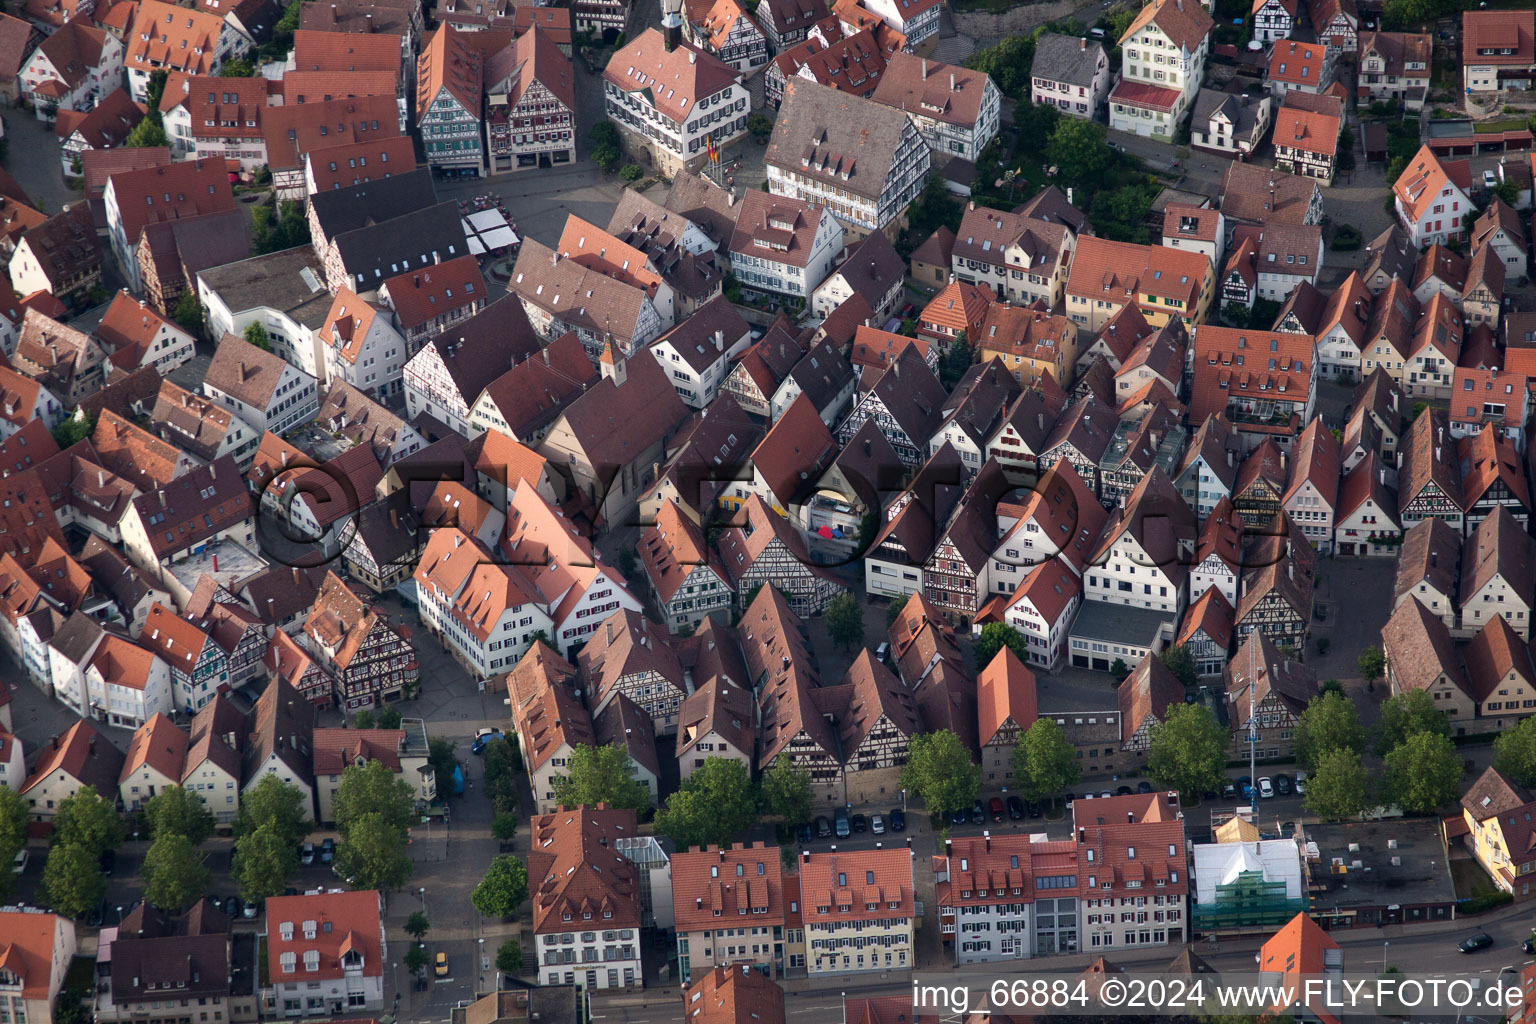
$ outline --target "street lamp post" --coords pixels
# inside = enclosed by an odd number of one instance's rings
[[[480,963],[479,986],[477,990],[477,996],[481,994],[485,991],[484,983],[485,969],[486,964],[484,951],[485,945],[485,939],[483,936],[477,940],[480,958]]]
[[[1384,974],[1386,970],[1389,940],[1383,940],[1383,951],[1382,970]]]
[[[421,902],[423,915],[425,916],[427,909],[425,901],[425,888],[423,886],[418,889]]]

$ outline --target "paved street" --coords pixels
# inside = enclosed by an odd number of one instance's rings
[[[4,112],[5,132],[8,144],[4,168],[18,180],[33,201],[45,212],[58,212],[66,203],[82,197],[81,193],[65,186],[59,156],[59,143],[51,128],[21,108],[9,108]]]

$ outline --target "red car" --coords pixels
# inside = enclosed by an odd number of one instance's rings
[[[1004,804],[1000,797],[992,797],[989,803],[989,810],[992,821],[1001,823],[1004,819]]]

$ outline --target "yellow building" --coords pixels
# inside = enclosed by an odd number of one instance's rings
[[[1461,798],[1462,816],[1459,822],[1453,818],[1446,821],[1446,842],[1463,836],[1465,845],[1502,891],[1509,892],[1518,900],[1530,897],[1536,876],[1536,850],[1532,847],[1536,836],[1536,823],[1531,812],[1536,811],[1536,802],[1532,802],[1530,794],[1490,766]]]
[[[819,853],[803,852],[800,867],[802,915],[806,931],[809,975],[844,974],[856,971],[905,970],[915,965],[915,906],[911,853],[905,849]]]
[[[1065,301],[1068,315],[1081,332],[1096,334],[1126,303],[1136,302],[1149,325],[1159,328],[1177,316],[1187,325],[1204,322],[1215,291],[1216,277],[1209,259],[1203,253],[1113,241],[1084,235],[1079,241],[1067,284]]]
[[[989,306],[972,342],[976,345],[979,362],[997,358],[1010,371],[1021,386],[1032,387],[1046,370],[1063,387],[1069,385],[1078,350],[1077,332],[1069,318],[1026,307],[1003,303]]]

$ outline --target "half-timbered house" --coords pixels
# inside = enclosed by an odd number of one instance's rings
[[[1169,706],[1183,705],[1185,694],[1184,687],[1156,654],[1147,654],[1118,687],[1118,702],[1120,713],[1121,749],[1139,763],[1144,765],[1154,728],[1166,719]]]
[[[1189,559],[1196,541],[1194,515],[1162,470],[1154,466],[1131,495],[1124,508],[1116,510],[1101,534],[1098,546],[1090,558],[1085,590],[1087,600],[1151,610],[1170,617],[1177,617],[1187,593]]]
[[[996,463],[988,461],[973,480],[953,518],[941,530],[937,544],[923,568],[923,593],[927,599],[953,621],[969,623],[989,595],[990,556],[995,542],[995,511],[998,502],[1011,488]]]
[[[1100,493],[1099,465],[1109,444],[1118,421],[1113,409],[1101,404],[1097,398],[1089,396],[1077,401],[1062,414],[1044,443],[1036,465],[1042,473],[1063,458],[1070,461],[1083,480],[1096,494]]]
[[[1461,535],[1437,519],[1425,519],[1405,532],[1398,557],[1392,606],[1395,610],[1411,597],[1416,598],[1449,629],[1455,628],[1458,616],[1458,580],[1463,544]]]
[[[1178,471],[1174,478],[1175,485],[1195,513],[1198,520],[1203,522],[1222,499],[1231,499],[1242,456],[1242,443],[1233,425],[1223,411],[1209,415],[1198,429],[1185,451]]]
[[[864,555],[866,589],[869,594],[890,597],[909,595],[923,591],[923,570],[964,492],[963,469],[958,453],[950,446],[946,445],[924,463],[907,488],[885,507],[883,524]]]
[[[1494,424],[1487,424],[1476,434],[1457,440],[1457,456],[1465,509],[1465,527],[1470,533],[1497,508],[1505,508],[1523,529],[1528,526],[1530,517],[1531,491],[1524,463],[1514,441],[1502,435]]]
[[[1402,532],[1398,514],[1396,491],[1388,484],[1388,470],[1373,451],[1346,474],[1340,487],[1335,530],[1335,551],[1342,556],[1353,555],[1394,557],[1400,548]]]
[[[1001,422],[987,441],[986,457],[995,459],[1012,482],[1019,486],[1032,486],[1039,477],[1038,459],[1066,402],[1066,396],[1051,378],[1051,391],[1042,386],[1021,392],[1006,411]]]
[[[1457,531],[1465,533],[1465,508],[1458,465],[1455,458],[1455,440],[1448,432],[1446,414],[1442,409],[1426,408],[1411,425],[1404,440],[1399,477],[1399,507],[1402,526],[1406,529],[1426,518],[1440,518]]]
[[[1286,657],[1263,632],[1256,631],[1245,636],[1225,672],[1228,719],[1232,727],[1231,756],[1235,759],[1248,757],[1252,740],[1254,754],[1259,758],[1291,757],[1297,720],[1319,690],[1315,672]]]
[[[923,730],[915,699],[897,677],[865,647],[836,687],[824,688],[842,692],[834,705],[844,772],[845,804],[863,804],[880,802],[900,792],[899,770],[906,763],[910,739]]]
[[[1243,563],[1242,543],[1244,522],[1229,499],[1222,498],[1205,521],[1190,568],[1189,599],[1192,604],[1210,589],[1218,590],[1230,606],[1235,606]]]
[[[1234,508],[1246,523],[1266,523],[1280,514],[1287,477],[1283,455],[1271,439],[1266,439],[1250,452],[1237,473],[1232,498]]]
[[[1299,655],[1303,651],[1311,620],[1313,604],[1313,581],[1306,571],[1298,568],[1296,559],[1289,553],[1277,560],[1264,564],[1244,577],[1237,607],[1236,625],[1240,635],[1257,629],[1278,646],[1287,647]]]
[[[1233,634],[1235,613],[1231,605],[1218,589],[1210,588],[1189,605],[1175,643],[1185,646],[1193,659],[1198,674],[1205,677],[1221,675],[1226,668]]]
[[[652,623],[639,611],[621,609],[603,620],[579,651],[577,660],[588,694],[588,703],[595,720],[620,693],[628,697],[652,720],[657,734],[670,735],[675,733],[683,699],[686,695],[685,674],[676,654],[669,645],[666,631]]]
[[[867,420],[874,419],[906,466],[915,470],[929,454],[928,443],[941,424],[946,396],[945,389],[914,345],[903,349],[869,389],[859,396],[854,408],[839,426],[837,434],[839,443],[846,446]]]
[[[1467,537],[1463,547],[1459,595],[1460,617],[1455,633],[1461,637],[1471,637],[1494,617],[1503,616],[1523,639],[1530,639],[1533,597],[1536,593],[1536,542],[1506,509],[1498,508]]]
[[[803,539],[793,524],[775,514],[759,496],[752,494],[739,508],[718,538],[717,545],[720,557],[739,602],[744,602],[751,591],[766,584],[786,590],[796,613],[820,614],[830,599],[848,590],[832,573],[813,564]]]

